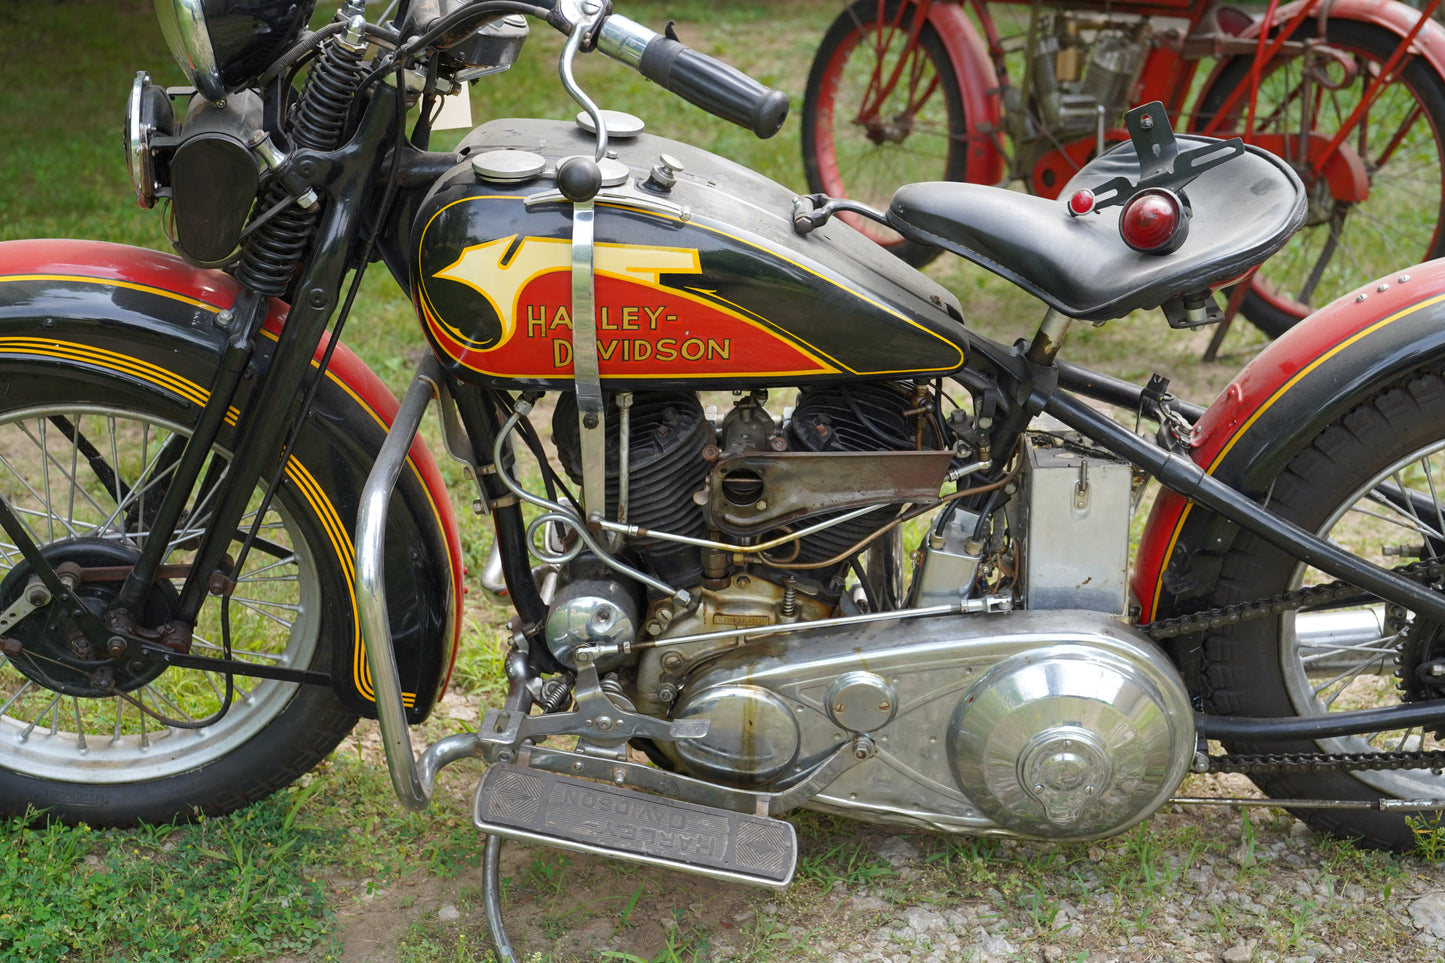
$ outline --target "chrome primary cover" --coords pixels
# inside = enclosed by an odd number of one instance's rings
[[[1057,837],[1089,837],[1113,832],[1163,803],[1182,778],[1189,754],[1181,752],[1180,733],[1161,721],[1171,714],[1188,713],[1188,701],[1181,688],[1158,684],[1143,667],[1108,651],[1079,651],[1073,646],[1056,646],[1014,656],[990,670],[959,704],[949,730],[950,757],[960,784],[968,787],[979,807],[1000,823],[1024,833]]]
[[[802,630],[783,639],[764,639],[718,656],[685,681],[672,716],[714,721],[704,737],[664,748],[690,774],[738,785],[783,788],[849,740],[864,736],[872,757],[848,770],[807,805],[880,823],[956,832],[1084,839],[1116,834],[1143,819],[1173,793],[1186,773],[1195,748],[1192,708],[1177,672],[1153,642],[1101,613],[1074,610],[906,619],[847,630]]]

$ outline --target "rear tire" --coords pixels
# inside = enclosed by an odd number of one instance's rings
[[[1439,552],[1445,477],[1445,378],[1430,369],[1383,390],[1323,430],[1274,480],[1268,506],[1309,530],[1325,535],[1376,563],[1389,566],[1402,560],[1383,555],[1382,545],[1424,544]],[[1331,711],[1392,705],[1402,702],[1401,673],[1409,673],[1411,663],[1438,656],[1409,657],[1404,629],[1433,648],[1433,628],[1406,614],[1375,606],[1356,606],[1355,616],[1375,615],[1383,631],[1327,642],[1318,632],[1307,649],[1302,640],[1326,618],[1339,618],[1342,611],[1294,613],[1243,623],[1209,635],[1204,648],[1210,705],[1218,714],[1263,717],[1322,715]],[[1263,792],[1274,798],[1377,800],[1381,798],[1445,798],[1445,777],[1425,769],[1371,772],[1303,772],[1252,777]],[[1242,533],[1224,559],[1214,601],[1218,605],[1244,602],[1329,579],[1251,534]],[[1404,815],[1370,811],[1300,809],[1294,814],[1318,829],[1373,846],[1408,851],[1416,839]],[[1435,733],[1415,730],[1291,743],[1230,744],[1228,750],[1241,753],[1358,752],[1445,748]],[[1367,498],[1373,489],[1394,483],[1415,494],[1414,515]]]

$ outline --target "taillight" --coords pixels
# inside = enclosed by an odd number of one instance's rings
[[[1078,189],[1070,198],[1068,204],[1068,211],[1071,216],[1076,217],[1085,215],[1095,210],[1096,198],[1093,192],[1087,189]]]
[[[1179,197],[1171,191],[1155,188],[1142,191],[1132,197],[1125,205],[1119,221],[1119,230],[1124,241],[1133,249],[1142,253],[1161,255],[1171,253],[1183,243],[1188,234],[1188,220]]]

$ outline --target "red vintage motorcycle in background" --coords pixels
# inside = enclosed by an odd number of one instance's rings
[[[799,194],[738,164],[600,109],[575,80],[575,59],[593,49],[763,137],[783,124],[787,97],[592,0],[411,2],[383,23],[352,2],[318,30],[292,0],[156,0],[169,45],[194,87],[175,90],[135,77],[124,129],[141,204],[168,206],[176,255],[89,240],[41,239],[0,243],[0,811],[117,826],[229,812],[281,789],[324,759],[362,715],[378,719],[397,797],[426,808],[442,766],[483,758],[472,821],[487,835],[485,903],[503,957],[498,851],[510,837],[775,887],[789,883],[798,855],[789,812],[801,807],[930,832],[1079,840],[1121,833],[1169,802],[1189,772],[1241,772],[1310,825],[1376,846],[1410,847],[1409,813],[1445,811],[1445,262],[1401,268],[1349,293],[1272,343],[1207,409],[1174,398],[1161,378],[1135,386],[1062,361],[1068,329],[1156,307],[1175,328],[1220,320],[1216,292],[1277,252],[1308,217],[1308,192],[1290,163],[1239,140],[1174,134],[1162,103],[1127,112],[1128,142],[1087,161],[1055,200],[968,182],[905,184],[881,212],[846,198]],[[461,639],[462,556],[452,498],[490,514],[513,618],[504,665],[508,695],[477,724],[413,754],[410,734],[441,698]],[[513,64],[532,20],[564,32],[559,79],[583,110],[572,120],[489,118],[449,150],[429,147],[439,98]],[[971,330],[959,298],[841,221],[859,216],[983,266],[1040,301],[1042,320],[1008,345]],[[340,339],[362,271],[380,263],[415,306],[420,361],[400,403]],[[448,491],[418,430],[433,401],[466,480]],[[1134,549],[1130,523],[1152,477],[1163,486]]]
[[[1038,195],[1053,198],[1087,160],[1127,136],[1119,121],[1128,106],[1159,99],[1176,127],[1214,136],[1239,136],[1288,160],[1307,186],[1310,207],[1304,229],[1237,291],[1230,306],[1275,337],[1313,309],[1392,267],[1445,254],[1445,29],[1431,19],[1439,0],[1419,10],[1391,0],[1274,0],[1252,13],[1211,0],[1127,0],[1111,3],[963,0],[856,0],[839,15],[819,44],[804,99],[802,140],[806,175],[813,190],[882,207],[899,185],[923,180],[1016,181]],[[917,266],[938,253],[861,219],[851,223]]]

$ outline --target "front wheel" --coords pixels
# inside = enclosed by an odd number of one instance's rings
[[[942,39],[914,3],[895,0],[857,0],[834,21],[822,40],[810,70],[803,107],[802,147],[805,172],[811,191],[859,201],[879,210],[887,210],[894,191],[902,185],[924,181],[966,180],[968,156],[966,136],[969,129],[957,77]],[[941,254],[940,248],[907,241],[891,229],[853,214],[842,215],[849,224],[909,263],[919,267]]]
[[[350,730],[356,718],[327,687],[235,675],[229,697],[225,675],[95,651],[48,605],[8,627],[0,670],[0,813],[18,816],[32,809],[59,819],[111,826],[226,813],[274,792],[315,766]],[[119,589],[121,575],[136,559],[197,410],[134,380],[31,360],[0,370],[5,389],[0,421],[0,491],[53,566],[68,563],[88,574],[75,591],[95,612],[105,611]],[[235,558],[246,531],[255,536],[227,601],[209,597],[195,625],[192,655],[223,657],[228,637],[233,659],[269,666],[328,672],[338,636],[350,623],[345,605],[352,593],[324,492],[313,489],[294,461],[272,504],[261,514],[259,488],[229,552]],[[228,452],[218,444],[167,552],[165,569],[145,601],[141,624],[154,627],[167,621],[197,536],[209,523],[216,487],[225,480]],[[31,581],[29,566],[9,539],[0,535],[0,613],[21,599]],[[115,355],[115,371],[141,372],[164,388],[167,375],[144,362]]]
[[[1305,181],[1309,204],[1304,228],[1258,270],[1240,307],[1244,316],[1267,334],[1277,337],[1311,312],[1370,279],[1445,253],[1445,82],[1423,56],[1408,57],[1392,77],[1382,72],[1401,39],[1386,28],[1356,21],[1330,19],[1321,45],[1315,20],[1303,22],[1290,39],[1297,43],[1266,64],[1260,77],[1252,127],[1260,143],[1288,160]],[[1224,137],[1249,130],[1249,93],[1253,56],[1240,56],[1226,62],[1196,107],[1196,129]],[[1333,154],[1328,148],[1341,131],[1343,136]]]
[[[1445,551],[1445,429],[1438,414],[1445,409],[1445,376],[1431,369],[1384,390],[1326,428],[1288,464],[1270,489],[1269,506],[1290,520],[1386,567],[1410,558],[1439,558]],[[1212,709],[1219,713],[1258,717],[1311,716],[1445,696],[1445,628],[1393,606],[1361,600],[1240,624],[1210,635],[1204,648]],[[1445,778],[1438,769],[1416,768],[1372,771],[1283,773],[1253,778],[1270,797],[1324,800],[1445,799]],[[1224,558],[1215,604],[1239,603],[1330,580],[1254,536],[1243,534]],[[1231,751],[1249,753],[1360,753],[1408,752],[1445,749],[1445,731],[1414,727],[1308,742],[1229,745]],[[1302,809],[1295,814],[1317,828],[1379,847],[1409,850],[1415,842],[1406,816],[1368,810]]]

